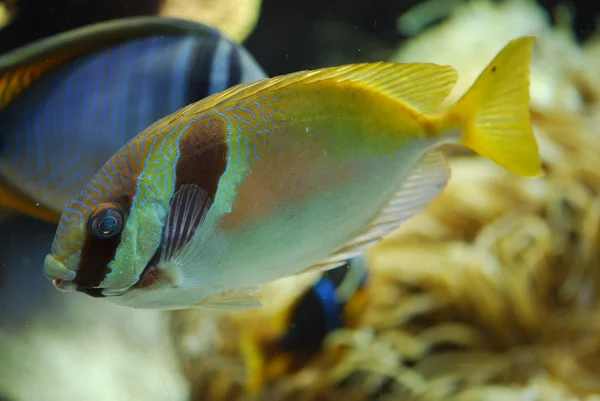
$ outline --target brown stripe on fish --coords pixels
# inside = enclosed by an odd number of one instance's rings
[[[225,121],[220,116],[210,115],[196,121],[191,129],[185,134],[180,143],[180,156],[176,168],[176,179],[175,192],[183,185],[190,184],[195,184],[207,192],[212,202],[215,198],[219,181],[225,170],[227,165],[228,149],[226,140],[227,134]]]
[[[176,168],[176,177],[175,192],[179,191],[184,185],[195,185],[207,193],[209,200],[205,203],[203,212],[207,211],[215,200],[219,181],[225,170],[227,165],[228,149],[226,141],[226,125],[222,118],[218,116],[209,115],[198,119],[183,137],[179,145],[180,155]],[[135,288],[147,288],[159,279],[161,273],[155,268],[162,256],[163,247],[159,246],[158,250],[149,262],[141,275]],[[200,223],[204,213],[200,213],[191,224],[190,230],[171,230],[168,235],[181,235],[185,232],[186,238],[177,238],[167,237],[167,240],[177,244],[176,250],[181,249],[192,236]],[[186,220],[186,216],[181,215],[177,220],[184,224],[190,224]],[[171,214],[177,205],[171,204]]]
[[[118,246],[121,240],[121,234],[109,239],[99,239],[88,233],[86,237],[82,251],[81,258],[80,267],[73,282],[77,285],[77,291],[93,288],[97,288],[110,271],[108,265],[114,258]]]

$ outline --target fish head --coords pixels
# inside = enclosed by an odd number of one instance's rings
[[[120,201],[116,193],[111,193],[106,197],[93,202],[91,195],[95,192],[87,187],[63,211],[50,252],[45,258],[44,267],[44,275],[51,280],[56,289],[67,292],[75,291],[99,298],[105,298],[119,305],[140,308],[168,307],[175,301],[177,303],[170,308],[187,307],[186,301],[177,300],[177,296],[191,297],[173,286],[173,282],[155,268],[164,246],[161,238],[152,246],[146,247],[142,244],[150,232],[162,232],[163,226],[162,201],[153,202],[142,195],[136,199],[139,203],[134,210],[128,206],[127,199]],[[143,197],[147,202],[141,202]]]
[[[115,154],[64,209],[57,228],[50,252],[45,258],[43,274],[60,290],[82,292],[92,296],[101,297],[118,295],[134,285],[158,246],[163,223],[164,205],[169,201],[159,196],[155,199],[143,192],[140,173],[145,163],[127,146]]]
[[[168,168],[162,168],[165,160],[176,160],[178,137],[174,135],[158,142],[156,132],[164,127],[159,121],[135,138],[113,155],[63,211],[50,252],[44,261],[44,274],[59,290],[81,292],[94,297],[102,297],[121,305],[140,308],[184,307],[208,296],[195,288],[192,296],[181,289],[186,283],[179,273],[179,263],[173,259],[179,244],[187,243],[193,232],[177,225],[180,221],[201,223],[210,204],[206,192],[197,187],[179,190],[175,197],[176,163],[167,164]],[[168,219],[175,198],[175,213]],[[176,214],[190,211],[192,217]],[[210,294],[221,289],[210,289]],[[179,237],[187,233],[189,237]]]
[[[118,247],[125,220],[123,208],[119,203],[105,199],[94,200],[90,196],[90,192],[86,187],[64,210],[60,219],[50,252],[47,256],[44,263],[44,275],[53,282],[56,288],[67,291],[86,289],[87,290],[98,288],[106,273],[114,255],[114,250]]]
[[[182,237],[189,229],[184,225],[198,219],[197,223],[207,235],[199,235],[208,242],[193,243],[204,250],[208,246],[211,254],[225,255],[227,246],[223,236],[213,232],[214,225],[218,217],[205,219],[205,210],[210,202],[205,193],[195,187],[182,190],[162,201],[158,197],[154,200],[139,188],[145,185],[141,182],[132,206],[128,206],[128,197],[119,202],[118,193],[112,192],[107,196],[93,202],[91,195],[96,193],[88,187],[64,209],[50,252],[45,259],[44,274],[60,291],[77,291],[93,297],[104,298],[118,305],[141,309],[153,309],[172,310],[194,307],[243,309],[256,307],[259,303],[233,280],[220,280],[217,269],[201,269],[207,264],[203,261],[193,265],[180,253],[190,237]],[[165,220],[168,210],[165,206],[181,200],[183,206],[170,209],[192,214],[184,216],[175,214]],[[149,240],[149,233],[159,233],[156,242]],[[155,245],[145,247],[144,242]],[[189,231],[188,235],[193,236],[195,232]]]

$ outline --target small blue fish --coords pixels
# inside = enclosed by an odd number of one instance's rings
[[[230,40],[217,30],[196,22],[160,17],[136,17],[91,25],[47,38],[4,55],[0,59],[0,206],[22,212],[41,219],[58,222],[61,212],[111,156],[135,135],[157,120],[191,103],[240,83],[249,83],[265,77],[264,71],[244,48]]]
[[[319,280],[302,294],[287,308],[275,318],[274,325],[282,330],[275,338],[262,339],[247,333],[242,335],[241,350],[248,371],[247,388],[249,392],[256,393],[269,382],[299,368],[319,351],[327,335],[338,329],[355,327],[358,316],[363,309],[366,302],[365,290],[368,276],[363,256],[359,256],[345,262],[342,266],[324,273]]]

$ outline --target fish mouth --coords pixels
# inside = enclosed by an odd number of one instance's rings
[[[52,283],[55,288],[59,290],[63,290],[66,284],[66,283],[64,280],[60,279],[56,279],[52,280]]]
[[[51,281],[55,289],[65,292],[68,292],[77,291],[77,286],[71,281],[69,281],[61,279],[55,279]]]
[[[43,273],[46,278],[52,281],[55,288],[64,291],[68,291],[72,290],[74,285],[72,282],[76,276],[76,272],[69,269],[67,267],[63,262],[52,254],[48,254],[45,259]]]

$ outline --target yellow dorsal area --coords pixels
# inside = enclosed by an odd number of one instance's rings
[[[512,172],[522,176],[538,176],[542,173],[540,156],[531,123],[529,104],[529,71],[535,37],[527,36],[510,41],[490,63],[459,102],[441,115],[431,116],[431,128],[439,135],[449,132],[458,132],[461,136],[460,143]],[[283,88],[292,89],[297,85],[332,84],[355,85],[357,89],[371,90],[395,100],[406,109],[423,114],[437,113],[441,104],[449,94],[457,80],[457,72],[451,67],[425,63],[400,63],[378,62],[324,68],[311,71],[303,71],[263,80],[250,84],[241,84],[193,104],[173,114],[166,124],[184,114],[196,115],[229,100],[242,100],[251,96],[268,94],[276,97],[276,91]]]
[[[229,100],[239,100],[252,96],[275,92],[279,89],[292,87],[296,85],[321,84],[338,84],[355,85],[357,89],[365,89],[374,91],[393,99],[417,112],[426,114],[438,111],[440,105],[453,89],[458,77],[456,70],[451,67],[427,63],[408,63],[378,62],[372,63],[353,64],[339,67],[330,67],[309,71],[302,71],[272,78],[265,79],[249,84],[240,84],[218,94],[209,97],[187,107],[174,115],[175,117],[192,109],[194,114],[198,114],[210,108]]]

